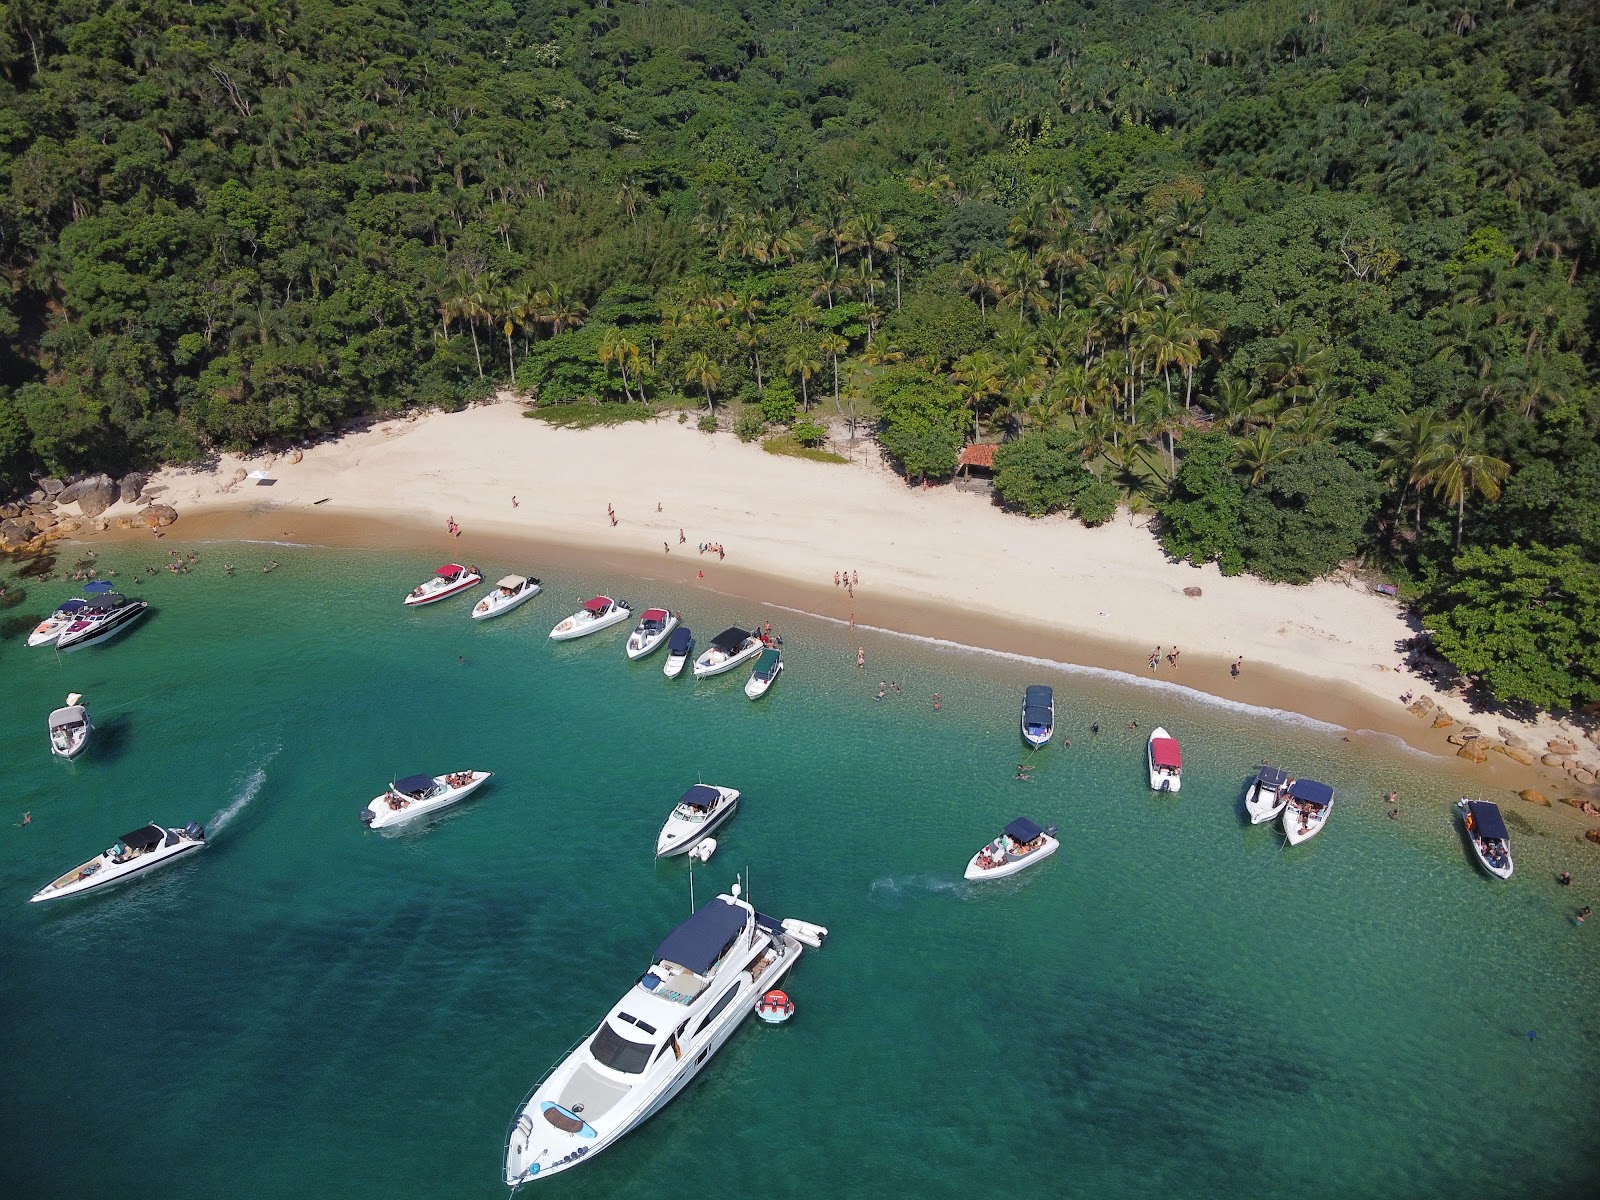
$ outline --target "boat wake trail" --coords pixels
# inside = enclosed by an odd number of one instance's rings
[[[890,911],[900,909],[908,899],[917,895],[949,894],[963,900],[970,898],[972,890],[966,882],[931,874],[891,876],[873,881],[869,886],[869,896],[873,902]]]
[[[227,805],[216,813],[206,825],[207,836],[213,836],[227,825],[256,798],[266,780],[266,769],[282,747],[269,754],[264,762],[250,771],[236,795]]]

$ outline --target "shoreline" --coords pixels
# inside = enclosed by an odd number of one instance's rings
[[[851,653],[850,619],[865,637],[893,634],[1106,671],[1138,684],[1160,628],[1162,650],[1185,645],[1175,669],[1163,658],[1152,678],[1217,700],[1300,714],[1357,734],[1383,735],[1440,758],[1456,754],[1446,737],[1473,716],[1439,730],[1401,705],[1401,693],[1429,694],[1428,683],[1404,668],[1396,643],[1412,634],[1398,603],[1336,579],[1295,588],[1167,561],[1151,533],[1124,513],[1093,531],[1064,516],[1033,521],[999,511],[985,495],[912,487],[858,447],[850,465],[821,464],[766,454],[760,447],[664,421],[573,432],[522,417],[522,405],[504,400],[458,412],[397,418],[285,456],[223,457],[214,469],[167,468],[150,481],[182,520],[165,532],[175,540],[310,541],[343,548],[400,549],[474,559],[553,559],[680,583],[841,622],[841,653]],[[1494,753],[1473,772],[1487,788],[1515,794],[1530,784],[1583,825],[1585,814],[1558,801],[1595,792],[1537,761],[1531,767]],[[1513,727],[1535,747],[1570,731],[1547,718],[1537,725],[1483,716],[1483,725]],[[144,530],[76,535],[75,542],[144,540]],[[853,597],[830,581],[836,564],[863,577]],[[727,546],[729,558],[694,552],[703,539]],[[276,481],[263,488],[244,476],[262,470]],[[1466,705],[1447,694],[1442,706],[1458,716]],[[1595,758],[1593,744],[1575,737],[1582,759]],[[118,503],[106,516],[132,515],[138,507]],[[462,536],[446,534],[446,519],[460,521]],[[1228,668],[1242,654],[1245,666],[1237,679]]]

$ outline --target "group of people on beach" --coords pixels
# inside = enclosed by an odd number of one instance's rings
[[[1171,668],[1175,669],[1178,664],[1180,653],[1179,649],[1175,646],[1163,656],[1163,649],[1159,644],[1149,656],[1149,667],[1152,672],[1156,671],[1159,667],[1160,660],[1164,657]]]
[[[855,586],[859,585],[859,575],[857,571],[851,570],[835,572],[833,584],[837,587],[843,586],[853,600]],[[853,626],[853,613],[852,615],[852,628]]]

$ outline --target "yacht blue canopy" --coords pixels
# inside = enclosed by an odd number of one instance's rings
[[[697,784],[684,793],[679,802],[701,808],[710,808],[715,804],[720,795],[719,789],[711,785]]]
[[[680,624],[670,635],[668,643],[669,654],[686,654],[692,642],[692,635],[689,628]]]
[[[422,775],[415,775],[395,781],[392,786],[396,792],[409,795],[429,790],[434,786],[434,778],[424,774]]]
[[[696,974],[706,973],[744,928],[749,917],[745,909],[719,898],[702,907],[670,933],[656,948],[654,959],[675,963]]]
[[[717,635],[713,642],[714,647],[729,654],[735,653],[742,649],[748,640],[754,635],[750,632],[737,627],[731,627]]]
[[[1334,794],[1333,788],[1329,785],[1306,779],[1296,779],[1290,784],[1289,793],[1292,798],[1319,807],[1325,807],[1330,804]]]
[[[1023,722],[1028,725],[1046,726],[1052,723],[1053,691],[1050,687],[1042,685],[1031,685],[1026,688],[1023,705]]]
[[[86,584],[83,589],[86,594],[98,594],[111,592],[115,586],[108,581],[96,580]]]
[[[1017,818],[1005,827],[1004,834],[1019,843],[1027,843],[1032,841],[1045,831],[1028,818]]]
[[[1473,831],[1476,836],[1492,840],[1509,841],[1509,836],[1498,806],[1491,802],[1469,801],[1467,807],[1473,823]]]
[[[1288,780],[1288,772],[1280,768],[1269,766],[1263,766],[1258,771],[1257,780],[1264,787],[1275,790],[1282,787]]]
[[[61,604],[57,611],[65,613],[75,613],[83,611],[87,606],[85,600],[74,598],[66,601]]]

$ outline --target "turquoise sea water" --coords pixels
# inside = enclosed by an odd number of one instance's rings
[[[870,634],[867,676],[854,670],[851,635],[832,624],[633,580],[540,569],[547,592],[509,617],[474,625],[465,598],[406,612],[398,600],[434,560],[313,549],[210,545],[192,574],[128,585],[157,611],[120,641],[63,656],[0,640],[0,745],[11,783],[0,837],[0,1125],[9,1133],[8,1194],[29,1197],[495,1197],[505,1130],[521,1097],[639,975],[656,943],[689,909],[687,864],[652,862],[653,836],[677,795],[697,778],[741,787],[746,799],[694,886],[704,900],[745,870],[758,908],[829,925],[833,937],[789,976],[798,1016],[782,1029],[747,1022],[704,1075],[660,1116],[593,1163],[535,1186],[553,1196],[1279,1197],[1586,1196],[1600,1191],[1595,1122],[1600,920],[1578,929],[1565,916],[1597,890],[1581,847],[1533,835],[1513,812],[1518,878],[1497,886],[1476,873],[1447,811],[1458,777],[1418,754],[1355,751],[1334,732],[1122,682]],[[703,642],[728,623],[771,617],[785,635],[786,674],[759,705],[742,697],[743,672],[696,684],[623,659],[626,625],[564,646],[544,636],[581,590],[680,607]],[[212,845],[189,861],[106,894],[30,907],[30,892],[143,821],[207,823]],[[1294,851],[1241,819],[1241,787],[1261,755],[1339,788],[1327,831]],[[478,797],[408,832],[366,831],[356,813],[393,775],[468,768],[498,773]],[[966,858],[1016,814],[1061,825],[1063,852],[1015,879],[977,888],[960,880]],[[1017,703],[1026,682],[1056,686],[1061,745],[1034,755],[1034,782],[1018,783]],[[78,764],[49,758],[44,720],[69,689],[84,692],[100,729]],[[1188,762],[1181,797],[1151,795],[1132,719],[1173,730]],[[0,619],[38,618],[71,585],[27,582],[28,599]],[[125,584],[150,547],[101,553]],[[1404,819],[1388,821],[1378,796],[1400,788]],[[1578,887],[1556,887],[1559,866],[1579,872]],[[525,564],[483,562],[490,579]],[[874,701],[879,677],[904,688]]]

